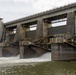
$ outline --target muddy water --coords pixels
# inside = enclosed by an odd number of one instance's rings
[[[27,73],[22,71],[26,71],[23,69],[29,70],[26,68],[31,66],[32,67],[36,65],[35,61],[36,62],[44,62],[51,61],[51,54],[52,53],[48,52],[39,57],[35,58],[24,59],[20,59],[20,56],[19,55],[15,57],[0,57],[0,75],[23,75],[24,72],[24,74]]]
[[[47,62],[41,63],[43,62],[40,62],[36,63],[24,63],[23,65],[19,64],[20,65],[17,64],[13,66],[13,65],[5,67],[0,67],[0,75],[76,75],[76,62]]]
[[[76,62],[75,61],[67,62],[68,61],[64,62],[65,61],[61,62],[55,62],[53,61],[52,63],[51,58],[51,53],[47,53],[37,58],[25,59],[19,59],[19,56],[15,57],[5,58],[4,57],[0,58],[0,75],[76,75]]]

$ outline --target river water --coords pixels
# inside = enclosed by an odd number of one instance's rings
[[[52,62],[51,59],[51,53],[49,52],[47,53],[46,53],[43,55],[37,58],[22,59],[19,59],[20,56],[19,55],[15,57],[8,57],[10,58],[5,57],[1,57],[0,60],[0,75],[76,75],[76,62],[75,61],[73,62]]]

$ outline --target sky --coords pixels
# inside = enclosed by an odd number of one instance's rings
[[[76,3],[76,0],[0,0],[0,18],[3,18],[3,22],[7,22],[10,21],[24,17],[32,15],[38,13],[49,10],[55,8],[69,4],[74,3]]]

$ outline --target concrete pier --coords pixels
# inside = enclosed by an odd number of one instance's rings
[[[67,15],[67,34],[72,35],[76,34],[75,33],[75,12],[69,12]]]
[[[24,58],[24,46],[20,46],[20,58]]]
[[[51,45],[52,49],[52,54],[51,52],[52,56],[52,60],[54,61],[55,60],[59,61],[57,60],[75,60],[76,58],[76,49],[72,47],[67,44],[53,44]]]
[[[0,47],[0,57],[2,57],[2,49],[4,48]]]

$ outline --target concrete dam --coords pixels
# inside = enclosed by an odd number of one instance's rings
[[[73,4],[72,4],[61,7],[47,11],[33,15],[26,17],[25,17],[15,20],[5,23],[2,22],[2,18],[0,18],[0,57],[6,57],[15,56],[20,54],[20,58],[24,58],[37,57],[49,51],[51,52],[51,56],[52,60],[76,60],[76,3],[75,3]]]

